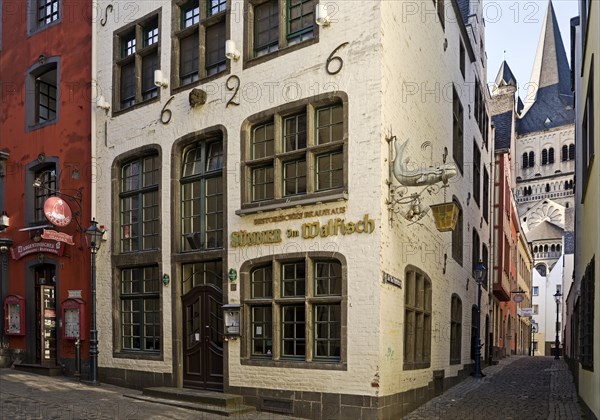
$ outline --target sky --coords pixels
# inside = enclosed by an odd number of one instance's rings
[[[515,77],[520,87],[519,94],[523,99],[527,93],[525,84],[529,82],[542,26],[548,5],[548,0],[484,0],[483,13],[486,24],[486,46],[488,70],[488,84],[493,83],[498,73],[501,63],[505,58]],[[561,34],[567,57],[570,63],[570,19],[578,15],[578,0],[552,0],[552,2],[559,25]]]

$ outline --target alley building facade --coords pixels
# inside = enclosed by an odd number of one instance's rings
[[[573,81],[576,100],[576,113],[575,128],[577,145],[576,154],[576,174],[578,182],[576,193],[576,244],[574,281],[569,293],[565,339],[570,344],[569,360],[578,388],[578,392],[587,416],[594,419],[600,418],[600,368],[600,285],[598,279],[598,255],[600,251],[600,222],[598,208],[600,193],[598,164],[594,157],[600,147],[600,131],[597,126],[600,119],[600,107],[598,89],[600,82],[598,58],[600,54],[600,4],[592,1],[580,1],[579,16],[571,20],[572,40]]]

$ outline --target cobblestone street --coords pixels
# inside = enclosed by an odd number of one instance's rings
[[[166,405],[140,401],[125,397],[124,395],[142,395],[139,391],[102,384],[96,388],[77,382],[70,378],[41,376],[8,369],[0,369],[0,420],[35,419],[67,419],[71,420],[98,419],[106,420],[125,419],[161,420],[165,419],[188,420],[210,420],[222,418],[241,420],[284,420],[292,417],[268,413],[254,412],[227,417]]]
[[[529,419],[568,420],[581,418],[575,386],[567,365],[562,359],[557,361],[550,357],[513,356],[502,360],[498,365],[484,369],[485,377],[480,379],[469,378],[414,411],[404,419],[411,420],[436,419],[487,419],[510,420]]]
[[[566,363],[562,360],[556,361],[551,357],[512,356],[503,360],[497,365],[484,368],[485,377],[481,379],[469,378],[422,406],[404,419],[410,420],[439,419],[497,419],[502,420],[535,419],[568,420],[581,418],[575,387]],[[0,373],[0,419],[185,419],[216,419],[222,416],[175,407],[130,399],[123,395],[140,395],[138,391],[103,384],[98,387],[90,387],[67,378],[52,378],[20,372],[4,368]],[[291,417],[265,413],[251,413],[230,417],[236,419],[248,419],[283,420]]]

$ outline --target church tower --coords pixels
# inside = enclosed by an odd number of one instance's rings
[[[575,157],[574,98],[571,90],[570,69],[552,2],[549,2],[542,29],[529,85],[531,87],[523,101],[524,106],[517,119],[515,154],[512,158],[515,176],[514,189],[521,226],[532,248],[534,260],[533,298],[534,318],[539,324],[539,354],[548,354],[553,351],[555,305],[553,295],[559,290],[565,296],[572,282],[574,243],[574,183]]]

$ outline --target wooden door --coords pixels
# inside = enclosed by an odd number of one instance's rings
[[[223,343],[222,292],[210,285],[202,285],[194,288],[183,297],[184,349],[184,372],[183,377],[184,387],[189,387],[210,390],[223,391]]]

